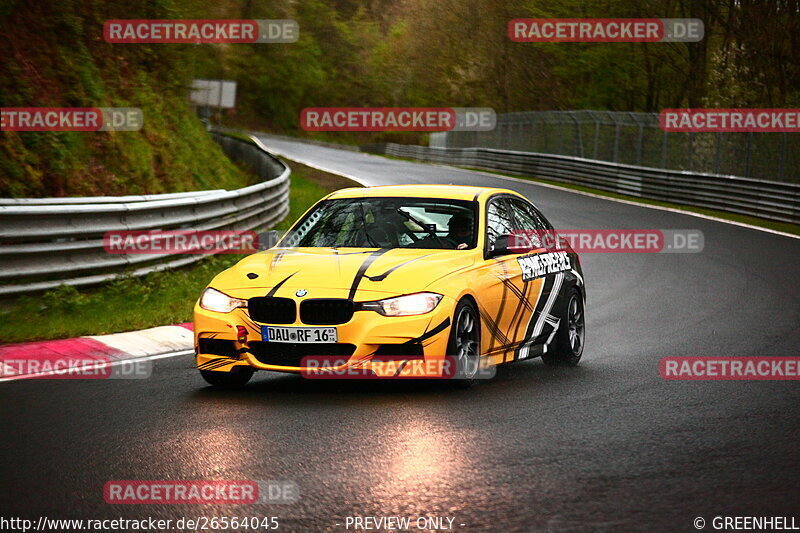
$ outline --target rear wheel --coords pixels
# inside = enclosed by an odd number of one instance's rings
[[[577,365],[581,358],[583,352],[585,339],[585,327],[584,304],[583,299],[577,289],[573,287],[568,294],[565,305],[560,315],[559,328],[553,341],[542,358],[547,365],[572,366]]]
[[[242,387],[250,380],[254,373],[254,369],[249,367],[242,366],[238,366],[227,372],[200,370],[201,375],[207,383],[216,387],[233,389]]]
[[[470,299],[464,299],[459,302],[454,313],[454,320],[451,329],[447,352],[448,356],[453,357],[456,363],[456,375],[450,380],[453,385],[460,387],[469,387],[475,385],[480,363],[480,324],[477,309]]]

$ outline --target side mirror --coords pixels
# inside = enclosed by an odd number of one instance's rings
[[[513,236],[509,234],[502,234],[498,235],[494,242],[490,244],[489,253],[489,257],[494,257],[511,254],[512,252],[509,246]]]
[[[496,240],[489,250],[489,257],[494,257],[512,254],[521,254],[529,252],[537,247],[526,238],[520,238],[520,234],[502,234],[497,236]]]

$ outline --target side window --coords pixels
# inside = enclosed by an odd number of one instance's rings
[[[542,226],[548,230],[552,231],[555,229],[552,225],[537,208],[530,204],[523,202],[523,205],[533,214]]]
[[[497,198],[489,202],[487,209],[487,242],[490,249],[499,235],[504,235],[511,234],[514,228],[513,220],[506,203],[503,199]]]
[[[515,230],[521,230],[518,234],[520,238],[526,239],[526,244],[534,248],[543,247],[542,240],[546,232],[552,228],[538,211],[529,204],[519,199],[511,198],[509,202],[515,221]]]
[[[515,229],[524,230],[538,230],[542,231],[547,229],[547,227],[543,221],[531,210],[529,205],[522,201],[517,199],[512,199],[509,201],[515,220]]]

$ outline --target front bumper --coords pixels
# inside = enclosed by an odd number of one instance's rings
[[[356,311],[348,322],[329,327],[337,327],[338,345],[353,345],[349,347],[336,347],[337,355],[330,359],[343,364],[331,370],[347,367],[356,367],[380,377],[399,377],[420,372],[420,363],[443,360],[446,354],[454,303],[452,299],[445,297],[434,310],[423,315],[400,317],[387,317],[373,311]],[[247,366],[261,370],[296,373],[310,372],[313,368],[302,364],[267,364],[258,359],[265,344],[271,344],[270,348],[280,343],[262,343],[261,326],[269,324],[253,322],[246,309],[237,309],[229,313],[221,313],[204,310],[196,304],[194,311],[194,327],[196,360],[198,368],[205,370],[228,371],[237,366]],[[313,345],[293,346],[309,356],[328,356],[331,346],[322,345],[321,353],[314,353]],[[301,323],[298,319],[294,324],[280,324],[280,326],[297,326],[320,327]],[[246,340],[236,331],[242,327],[246,333]]]

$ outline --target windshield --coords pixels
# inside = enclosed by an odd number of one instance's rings
[[[394,197],[375,198],[335,199],[322,202],[296,224],[279,245],[284,247],[411,248],[438,249],[470,249],[475,247],[477,234],[475,222],[477,202],[445,199],[429,199]]]

